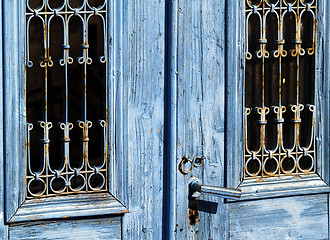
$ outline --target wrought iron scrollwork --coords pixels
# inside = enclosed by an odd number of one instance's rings
[[[260,0],[256,1],[245,0],[245,24],[246,30],[245,39],[245,53],[246,69],[244,123],[244,178],[280,176],[280,175],[312,173],[316,171],[315,132],[315,122],[316,108],[313,102],[314,90],[313,84],[314,80],[314,70],[317,24],[316,18],[317,0]],[[269,128],[272,124],[275,130],[271,141],[267,135],[271,135]],[[300,66],[304,63],[305,70],[311,75],[304,76]],[[305,138],[303,144],[301,138]],[[272,143],[271,147],[267,141]]]
[[[31,6],[31,0],[26,0],[26,66],[29,68],[40,66],[43,70],[43,87],[42,91],[43,99],[42,119],[37,127],[30,123],[26,123],[27,141],[27,167],[26,174],[27,198],[42,197],[52,196],[62,194],[82,193],[103,191],[107,190],[108,153],[107,150],[107,127],[108,123],[104,120],[100,120],[98,128],[101,129],[101,133],[103,147],[102,158],[98,164],[91,163],[89,159],[89,131],[92,127],[92,122],[87,120],[87,95],[88,91],[87,86],[87,65],[91,65],[93,61],[90,54],[89,24],[92,17],[100,18],[101,25],[103,52],[95,59],[103,64],[107,64],[107,0],[101,0],[99,6],[94,6],[90,0],[82,0],[80,7],[73,7],[70,0],[63,0],[56,8],[52,7],[51,0],[42,0],[39,6],[35,7]],[[48,101],[49,89],[49,69],[53,68],[56,63],[63,69],[64,75],[64,81],[63,94],[64,98],[63,121],[56,124],[62,133],[61,143],[62,147],[62,158],[58,167],[51,167],[49,150],[51,141],[50,132],[53,127],[53,123],[49,121],[49,105]],[[75,125],[69,121],[69,101],[68,103],[69,91],[68,66],[74,63],[75,61],[81,65],[84,73],[81,80],[83,88],[82,101],[82,119]],[[41,58],[40,64],[34,64],[31,58],[30,34],[31,20],[38,19],[42,26],[41,30],[43,51]],[[55,19],[59,20],[63,31],[61,36],[61,56],[58,60],[53,62],[50,50],[51,44],[51,29],[52,23]],[[79,166],[72,166],[70,159],[72,147],[71,145],[70,132],[74,129],[81,129],[81,157]],[[38,146],[31,146],[31,132],[41,128],[43,132],[43,136],[40,141],[41,145],[41,157],[39,170],[32,169],[32,161],[38,162],[38,159],[31,159],[31,148],[38,148]],[[82,39],[83,43],[70,41],[70,35],[72,31],[70,24],[73,18],[79,19],[82,27]],[[70,54],[71,46],[80,45],[82,55],[75,60]]]

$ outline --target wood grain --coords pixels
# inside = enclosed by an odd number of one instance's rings
[[[230,223],[230,239],[285,239],[328,239],[328,194],[317,195],[311,195],[292,197],[281,198],[252,201],[230,204],[229,209],[230,215],[229,219]]]
[[[11,223],[49,219],[58,219],[78,217],[88,216],[86,217],[116,214],[123,214],[128,212],[126,208],[120,203],[114,197],[107,193],[103,194],[84,194],[52,197],[26,200],[20,207],[15,214],[9,221]]]
[[[83,219],[75,220],[41,221],[43,222],[30,222],[22,224],[16,224],[10,226],[9,237],[10,240],[31,239],[60,239],[58,240],[67,239],[104,239],[110,240],[121,239],[121,217],[115,217],[113,218]]]
[[[164,124],[164,32],[165,13],[164,0],[149,0],[127,1],[121,1],[122,9],[116,9],[122,13],[122,40],[123,48],[119,56],[122,60],[117,72],[119,76],[116,81],[116,99],[117,103],[116,116],[116,131],[116,161],[119,165],[117,173],[118,182],[122,180],[122,183],[118,183],[117,194],[118,199],[131,211],[123,216],[123,239],[159,239],[162,234],[163,178],[163,146]]]
[[[8,234],[8,227],[3,223],[5,223],[4,210],[4,183],[4,177],[0,177],[0,230],[0,234],[3,238],[7,238]],[[3,142],[4,138],[3,123],[3,74],[0,74],[0,127],[0,152],[3,153]],[[0,172],[3,173],[4,171],[4,155],[0,153]],[[3,36],[3,18],[0,18],[0,35]],[[0,41],[0,52],[3,52],[3,38],[1,38]],[[3,69],[3,58],[0,58],[0,69]],[[2,6],[2,0],[0,0],[0,6]]]
[[[177,112],[177,166],[184,156],[192,158],[196,156],[206,156],[203,166],[194,168],[191,174],[183,175],[177,170],[177,185],[176,196],[177,208],[176,217],[177,221],[176,232],[176,239],[226,239],[226,209],[223,203],[223,199],[209,196],[201,196],[198,208],[205,208],[199,212],[199,217],[197,223],[191,227],[188,218],[188,184],[189,178],[193,175],[201,180],[203,185],[224,186],[224,166],[225,104],[225,1],[193,1],[179,0],[177,6],[178,43],[177,76],[177,97],[178,101]]]

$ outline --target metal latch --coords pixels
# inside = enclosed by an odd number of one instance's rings
[[[204,194],[208,194],[219,197],[236,200],[240,199],[241,194],[241,190],[239,189],[228,188],[205,185],[201,184],[199,179],[194,177],[190,179],[189,184],[189,196],[192,198],[198,198],[202,193]]]

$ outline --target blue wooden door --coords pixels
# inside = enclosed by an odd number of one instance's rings
[[[26,4],[39,4],[38,1],[15,0],[11,1],[0,0],[3,16],[0,20],[2,36],[0,48],[3,55],[0,64],[2,70],[0,90],[0,131],[2,140],[0,146],[0,170],[3,174],[0,178],[0,235],[2,239],[229,239],[329,239],[329,233],[329,103],[329,15],[329,4],[324,0],[311,1],[307,0],[211,1],[136,1],[120,0],[98,1],[64,1],[60,3],[78,5],[72,9],[56,10],[49,8],[38,11],[27,9]],[[35,172],[28,173],[28,139],[26,82],[28,73],[26,20],[31,16],[45,20],[45,16],[76,16],[86,22],[88,15],[102,14],[103,9],[93,8],[93,4],[107,3],[105,38],[107,69],[105,80],[106,113],[107,139],[103,144],[107,146],[106,157],[106,184],[92,193],[56,194],[52,192],[52,196],[31,196],[28,192],[28,182],[36,177]],[[258,47],[266,45],[265,40],[258,35],[262,27],[249,35],[247,17],[250,12],[256,15],[268,12],[280,15],[287,11],[293,14],[299,10],[313,12],[317,21],[313,93],[316,108],[315,123],[315,166],[312,171],[287,174],[279,169],[269,176],[257,175],[265,172],[264,164],[267,156],[276,156],[276,152],[268,152],[256,172],[251,171],[244,145],[246,110],[252,107],[245,105],[247,95],[251,98],[259,94],[246,95],[250,62],[246,58],[247,52],[254,56],[258,51],[246,51],[248,37],[259,36],[255,42]],[[206,194],[192,196],[188,183],[197,178],[200,184],[241,190],[241,199],[237,200]],[[66,52],[76,44],[83,54],[80,62],[88,61],[86,53],[92,55],[92,42],[90,37],[89,44],[74,41],[66,44],[59,43]],[[85,172],[87,180],[91,174],[98,174],[97,168]],[[278,35],[271,37],[265,32],[264,38],[281,40]],[[59,178],[64,174],[60,172],[54,172],[51,178]],[[69,176],[63,188],[70,189]],[[79,173],[78,167],[67,175]],[[41,0],[40,3],[55,4],[51,1]],[[71,55],[63,55],[68,63]],[[301,44],[290,39],[295,47]],[[88,146],[86,137],[81,146]],[[50,63],[48,52],[44,61]],[[87,96],[88,102],[98,101]],[[262,48],[263,55],[269,48]],[[312,24],[308,29],[315,31]],[[279,40],[276,46],[283,46]],[[71,145],[69,151],[76,151]],[[86,4],[86,9],[78,7]],[[280,78],[282,85],[286,81]],[[300,154],[309,153],[302,150]]]
[[[169,32],[171,46],[168,58],[171,71],[167,103],[176,103],[167,110],[171,113],[170,126],[177,131],[170,131],[167,144],[176,150],[167,153],[172,162],[168,164],[166,181],[169,185],[165,190],[167,209],[166,236],[170,239],[329,239],[328,181],[329,139],[327,132],[329,128],[329,120],[323,117],[329,113],[329,90],[325,86],[329,86],[329,62],[321,59],[329,54],[328,26],[329,18],[322,14],[329,11],[329,4],[325,1],[273,1],[174,1],[169,13],[172,23]],[[287,142],[289,137],[290,128],[280,126],[302,126],[307,116],[296,118],[283,114],[283,123],[279,115],[251,118],[247,113],[258,114],[254,107],[262,101],[263,106],[276,113],[276,104],[283,106],[296,94],[298,88],[303,88],[298,81],[314,82],[308,89],[300,92],[299,104],[310,103],[304,107],[309,111],[315,112],[315,145],[306,144],[313,134],[301,131],[301,136],[292,140],[295,146],[300,145],[305,148],[296,152],[294,163],[290,168],[287,163],[290,159],[290,151]],[[196,199],[190,197],[189,184],[193,178],[198,178],[201,184],[217,187],[239,188],[242,194],[240,200],[223,199],[210,194],[202,194]],[[278,57],[276,53],[286,49],[291,62],[299,60],[303,70],[299,70],[297,62],[288,63],[284,56]],[[253,141],[252,135],[256,136],[263,152],[249,151]],[[300,50],[300,58],[289,50],[299,46],[307,50]],[[310,100],[304,93],[315,90]],[[295,106],[287,104],[287,112],[293,111]],[[281,143],[284,138],[283,152],[277,152]],[[268,129],[275,123],[275,134]],[[270,145],[272,135],[276,141],[274,146]],[[312,68],[313,75],[308,75],[307,68]],[[316,59],[304,65],[307,58]],[[315,150],[307,150],[309,146],[315,146]],[[178,171],[182,162],[184,171]],[[253,121],[257,122],[256,127],[250,125]],[[311,33],[310,37],[305,36],[307,31]],[[288,24],[296,27],[290,30]],[[305,160],[310,163],[303,167]],[[303,25],[310,21],[309,27]],[[302,42],[295,40],[301,38]],[[283,92],[278,94],[280,88]]]
[[[51,1],[17,0],[12,1],[1,1],[1,30],[2,34],[1,51],[4,55],[1,59],[1,120],[1,171],[6,173],[1,175],[0,193],[1,210],[0,239],[160,239],[162,235],[164,127],[164,57],[165,1],[75,1]],[[92,120],[95,111],[101,108],[105,111],[104,119],[99,122]],[[47,127],[42,135],[33,140],[33,131],[39,131],[41,125]],[[92,164],[94,150],[100,153],[101,164]],[[105,131],[92,137],[92,128],[100,125]],[[53,133],[61,130],[59,148],[51,145],[57,140]],[[42,163],[51,164],[38,168],[32,166],[39,161],[39,154],[32,154],[39,151]],[[68,161],[67,157],[83,160],[84,166]],[[104,180],[93,186],[92,177],[97,175]],[[70,72],[75,64],[82,66],[70,78]],[[29,114],[29,102],[37,100],[32,109],[36,114]],[[57,116],[51,116],[55,105],[61,106]],[[72,179],[77,177],[83,180],[79,188]],[[104,140],[92,148],[92,142],[99,137]],[[62,109],[69,119],[59,121],[54,118],[64,115]],[[89,96],[94,86],[103,91]],[[74,130],[80,131],[74,148]],[[41,123],[33,122],[33,130],[30,121],[36,116]],[[56,166],[51,163],[56,158],[63,164]],[[63,94],[68,97],[68,107],[62,100]],[[93,29],[94,19],[101,28]],[[75,111],[79,113],[76,120],[71,119]],[[38,87],[42,92],[31,97]],[[77,106],[71,108],[75,98]],[[34,81],[42,78],[42,83]],[[77,158],[72,156],[78,151]],[[83,118],[84,111],[88,116]],[[81,84],[86,78],[86,84]]]

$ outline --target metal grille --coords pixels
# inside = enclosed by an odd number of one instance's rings
[[[245,26],[246,30],[245,55],[246,68],[245,73],[244,145],[244,178],[313,173],[316,169],[315,142],[315,119],[316,109],[314,104],[315,66],[315,57],[317,22],[316,14],[317,8],[317,0],[245,0]]]
[[[107,4],[105,0],[26,0],[26,38],[27,94],[26,98],[27,110],[27,169],[26,176],[27,198],[44,197],[65,194],[107,191],[107,126],[108,122],[106,109],[107,95],[106,67],[107,63]]]

